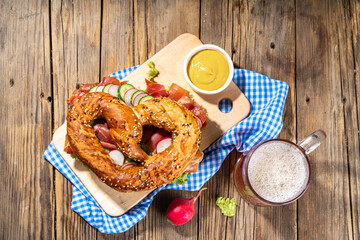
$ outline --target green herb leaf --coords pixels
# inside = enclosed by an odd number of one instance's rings
[[[177,185],[184,185],[188,180],[188,176],[191,176],[191,173],[182,173],[182,174],[170,183],[171,184],[175,182],[177,182]]]
[[[208,118],[208,111],[205,107],[204,110]]]
[[[235,215],[236,205],[237,205],[233,198],[231,199],[227,198],[227,199],[222,197],[218,197],[218,199],[216,201],[216,205],[220,208],[223,215],[228,216],[233,216]]]
[[[194,95],[190,93],[189,96],[189,97],[192,101],[196,101],[194,99]]]
[[[95,125],[96,121],[96,119],[92,120],[90,120],[90,125],[93,126]]]
[[[159,72],[158,71],[155,67],[154,63],[151,60],[148,64],[148,65],[150,69],[148,73],[147,72],[147,77],[150,81],[151,80],[157,76]]]
[[[152,156],[154,154],[152,150],[145,144],[143,143],[141,143],[139,144],[142,149],[143,151],[144,149],[144,151],[147,155]]]

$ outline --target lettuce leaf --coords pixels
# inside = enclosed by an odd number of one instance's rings
[[[147,72],[147,77],[150,81],[151,80],[157,76],[159,72],[158,71],[155,67],[154,63],[151,60],[148,64],[148,65],[150,69],[148,73]]]
[[[235,215],[236,205],[237,205],[233,198],[231,199],[227,198],[227,199],[222,197],[218,197],[216,201],[216,205],[219,207],[223,215],[228,216],[233,216]]]
[[[184,185],[188,180],[188,176],[191,176],[191,173],[182,173],[182,174],[170,183],[171,184],[177,182],[177,185]]]
[[[144,151],[147,155],[151,156],[155,153],[146,145],[147,144],[141,143],[138,145],[143,149],[141,150],[145,150]]]

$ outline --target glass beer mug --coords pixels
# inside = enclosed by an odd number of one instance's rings
[[[292,203],[301,197],[304,193],[309,185],[311,173],[310,163],[307,155],[318,147],[326,138],[326,134],[321,130],[317,130],[309,136],[304,139],[297,144],[284,140],[275,139],[266,141],[261,143],[245,155],[239,158],[235,167],[234,176],[236,188],[242,197],[248,202],[254,205],[265,206],[280,206]]]

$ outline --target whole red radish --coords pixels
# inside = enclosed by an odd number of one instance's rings
[[[176,226],[181,225],[191,220],[194,214],[194,205],[201,192],[207,188],[202,188],[195,197],[189,199],[179,198],[176,199],[171,202],[167,210],[166,215],[168,219],[172,224]]]

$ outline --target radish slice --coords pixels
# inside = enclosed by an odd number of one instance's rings
[[[128,164],[127,164],[121,167],[124,169],[128,169],[127,168],[135,166],[135,164],[130,163]]]
[[[125,158],[123,154],[124,153],[122,153],[118,150],[113,150],[109,152],[109,156],[113,159],[114,163],[118,165],[122,165],[124,162]]]
[[[106,85],[105,86],[102,91],[106,93],[109,93],[109,90],[112,85],[115,85],[111,83]]]
[[[106,86],[98,86],[95,91],[96,92],[102,92],[104,87]]]
[[[131,106],[131,98],[133,94],[137,91],[138,91],[138,89],[132,88],[130,89],[129,89],[125,92],[124,97],[124,101],[127,105]]]
[[[134,99],[132,105],[134,106],[138,105],[139,102],[141,98],[148,95],[147,93],[141,93],[137,95]]]
[[[200,130],[201,128],[202,130],[203,125],[202,122],[199,117],[195,116],[195,117],[198,122]]]
[[[172,139],[168,137],[165,138],[159,141],[156,145],[156,152],[159,153],[163,152],[165,150],[171,145],[172,141]]]
[[[146,143],[146,144],[152,151],[156,151],[156,146],[159,141],[167,137],[169,133],[166,130],[162,129],[158,129],[150,138]]]
[[[117,85],[113,85],[109,87],[111,88],[108,89],[108,93],[113,96],[116,97],[118,97],[118,92],[119,86]]]

